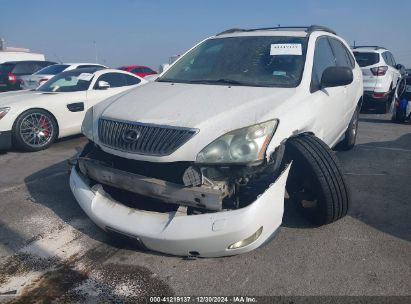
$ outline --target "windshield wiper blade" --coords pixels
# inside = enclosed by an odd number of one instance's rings
[[[222,78],[223,79],[213,79],[195,80],[186,81],[189,83],[204,83],[217,84],[221,83],[222,84],[243,85],[248,85],[242,82],[230,79],[226,79]]]

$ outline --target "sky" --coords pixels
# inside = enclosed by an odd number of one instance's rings
[[[355,42],[359,45],[381,45],[391,50],[397,62],[411,68],[411,29],[410,25],[411,7],[411,0],[394,0],[388,1],[372,0],[347,0],[343,1],[303,0],[270,1],[266,0],[205,0],[201,1],[191,0],[69,0],[22,0],[16,1],[0,0],[0,37],[4,38],[8,46],[29,48],[33,51],[46,54],[47,59],[54,61],[73,62],[95,62],[97,57],[98,62],[113,67],[124,65],[146,65],[156,69],[160,64],[168,62],[171,56],[182,53],[204,38],[230,28],[253,28],[260,27],[320,24],[332,28],[351,45]]]

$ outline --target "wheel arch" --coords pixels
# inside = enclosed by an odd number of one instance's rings
[[[56,117],[53,113],[48,110],[44,108],[38,107],[34,107],[32,108],[27,108],[22,111],[16,117],[14,121],[12,126],[12,130],[14,130],[18,118],[28,111],[33,110],[41,110],[46,112],[53,118],[55,122],[57,127],[56,134],[56,138],[60,138],[59,137],[60,128],[59,123]]]

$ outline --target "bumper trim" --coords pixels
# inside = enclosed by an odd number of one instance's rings
[[[279,227],[282,221],[284,206],[285,185],[290,168],[290,164],[282,173],[275,182],[268,187],[253,203],[241,209],[192,215],[185,215],[178,212],[170,212],[164,213],[144,211],[127,207],[111,198],[101,187],[96,187],[93,192],[74,167],[71,172],[70,181],[70,187],[78,203],[90,218],[95,223],[104,230],[108,227],[124,234],[136,237],[150,250],[180,256],[189,256],[191,252],[198,252],[200,257],[212,257],[229,256],[248,252],[257,248],[267,241]],[[261,227],[263,225],[263,232],[257,240],[247,246],[236,249],[228,249],[228,246],[248,237]],[[218,226],[218,229],[213,229],[213,226]]]
[[[222,209],[222,193],[218,190],[202,187],[188,187],[169,182],[124,171],[109,167],[98,161],[84,158],[80,158],[78,162],[81,173],[100,183],[108,185],[128,191],[161,200],[167,203],[189,206],[211,210],[218,211]]]

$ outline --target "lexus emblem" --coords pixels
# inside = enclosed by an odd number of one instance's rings
[[[140,132],[134,129],[129,129],[125,131],[122,136],[123,140],[127,143],[132,143],[136,142],[139,138],[140,136]]]

